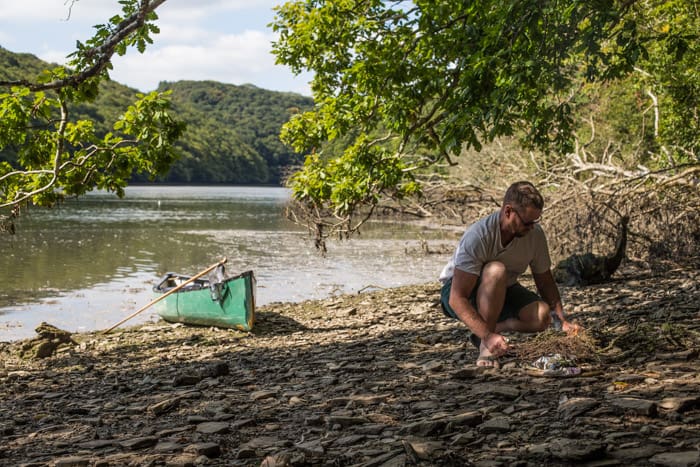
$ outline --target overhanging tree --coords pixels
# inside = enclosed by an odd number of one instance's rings
[[[553,1],[530,0],[510,1],[491,0],[457,1],[308,0],[289,2],[277,8],[273,28],[281,34],[273,49],[278,61],[298,72],[309,70],[314,74],[312,88],[316,109],[293,118],[284,128],[282,138],[298,151],[308,154],[305,166],[290,181],[306,221],[313,226],[320,241],[331,232],[350,233],[358,227],[381,197],[399,197],[419,192],[414,170],[438,163],[452,163],[464,148],[477,148],[501,136],[517,135],[524,147],[542,150],[543,157],[571,154],[575,140],[577,100],[584,85],[616,81],[636,74],[641,88],[666,104],[656,140],[675,155],[668,159],[698,165],[697,124],[698,75],[696,71],[699,16],[696,2],[639,0]],[[688,131],[674,131],[681,119],[691,121]],[[355,224],[353,216],[369,204],[370,210],[363,210]]]
[[[108,78],[113,54],[123,55],[133,46],[141,53],[152,40],[151,35],[158,33],[155,10],[166,0],[121,0],[122,11],[106,23],[96,26],[96,34],[85,43],[78,42],[68,66],[45,71],[35,79],[23,79],[0,82],[0,148],[12,147],[18,155],[16,165],[0,161],[0,230],[13,230],[12,219],[17,216],[21,207],[28,202],[43,206],[52,205],[66,195],[80,195],[96,188],[112,191],[121,196],[129,178],[134,171],[156,175],[164,173],[176,157],[172,145],[185,128],[169,113],[170,105],[166,93],[138,94],[136,100],[113,125],[113,131],[101,136],[96,135],[91,121],[71,119],[71,109],[74,104],[94,99],[99,91],[99,83]]]

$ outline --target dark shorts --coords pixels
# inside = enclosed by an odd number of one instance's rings
[[[518,318],[518,314],[521,309],[531,303],[542,300],[537,294],[527,289],[518,283],[506,288],[506,294],[503,308],[499,316],[499,322],[512,318]],[[441,291],[441,302],[443,313],[447,316],[454,319],[459,319],[454,311],[449,304],[449,300],[452,282],[451,278],[443,284]],[[470,297],[471,304],[478,310],[476,302],[476,294],[480,281],[478,281]]]

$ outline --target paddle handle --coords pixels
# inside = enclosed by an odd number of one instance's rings
[[[115,328],[142,312],[161,300],[183,288],[185,286],[191,283],[210,272],[227,261],[226,256],[223,259],[191,277],[189,279],[153,300],[141,308],[112,326],[108,329],[102,332],[102,334],[107,334]]]

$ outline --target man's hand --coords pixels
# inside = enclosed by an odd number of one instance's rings
[[[576,335],[584,329],[579,325],[575,323],[572,323],[568,321],[563,321],[562,324],[562,330],[568,334],[571,335]]]
[[[504,355],[508,351],[509,347],[507,338],[499,334],[495,333],[489,333],[482,341],[487,350],[493,355],[497,357]]]

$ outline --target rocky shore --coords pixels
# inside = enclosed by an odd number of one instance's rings
[[[627,268],[609,285],[563,289],[570,316],[586,328],[598,351],[595,357],[579,362],[582,374],[572,377],[545,377],[530,368],[532,362],[513,356],[504,359],[501,370],[477,368],[474,364],[477,353],[468,341],[464,326],[441,315],[438,283],[356,294],[294,304],[271,304],[259,310],[253,333],[166,324],[119,329],[109,334],[75,334],[63,340],[43,358],[20,357],[28,342],[0,343],[0,466],[119,466],[257,465],[272,466],[332,465],[393,466],[411,465],[498,466],[630,465],[691,466],[700,464],[700,272],[678,269],[659,275]],[[513,349],[526,344],[533,336],[512,335]]]

